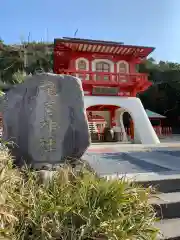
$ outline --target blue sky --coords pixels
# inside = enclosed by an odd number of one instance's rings
[[[109,40],[124,42],[126,44],[154,46],[156,49],[152,55],[157,60],[166,60],[180,62],[180,0],[92,0],[7,0],[1,0],[0,9],[0,37],[7,43],[17,43],[23,40],[27,40],[30,32],[30,40],[39,40],[50,41],[56,38],[64,36],[73,37],[75,30],[79,29],[76,37]]]

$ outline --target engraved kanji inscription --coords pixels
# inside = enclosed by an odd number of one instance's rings
[[[45,132],[47,136],[48,137],[41,138],[40,142],[41,150],[47,152],[55,151],[56,149],[56,139],[55,137],[58,126],[57,122],[53,121],[53,116],[55,113],[56,102],[54,98],[54,96],[57,96],[56,87],[52,82],[48,82],[42,86],[41,87],[46,94],[47,99],[45,103],[44,104],[44,120],[40,122],[40,129],[42,129],[42,133]]]
[[[54,84],[48,88],[47,91],[49,96],[56,96],[57,95],[57,91],[55,85]]]
[[[57,130],[58,126],[57,122],[50,120],[49,123],[49,132],[51,133]]]
[[[40,146],[45,152],[49,152],[57,150],[56,149],[56,140],[51,137],[47,139],[43,138],[40,139]]]
[[[44,106],[45,112],[45,116],[48,117],[52,117],[54,109],[54,103],[56,103],[52,101],[50,102],[45,102]]]
[[[51,82],[46,82],[48,83],[44,82],[42,86],[40,86],[40,88],[47,92],[48,96],[52,97],[50,96],[56,96],[57,94],[57,90],[55,84]]]
[[[41,122],[40,123],[40,127],[41,129],[47,127],[49,130],[49,132],[56,131],[58,129],[58,125],[57,122],[53,121],[50,119],[49,120],[45,120]]]

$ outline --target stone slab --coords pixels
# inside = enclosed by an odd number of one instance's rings
[[[16,158],[16,163],[19,165],[26,163],[38,168],[49,165],[49,166],[63,163],[68,158],[74,159],[81,157],[88,147],[90,143],[90,138],[88,128],[87,118],[85,112],[82,85],[80,79],[66,75],[60,75],[44,73],[27,77],[24,83],[18,85],[7,93],[3,113],[3,118],[5,130],[2,138],[6,141],[12,140],[14,143],[13,153]]]
[[[163,193],[157,194],[149,200],[150,204],[155,204],[159,205],[163,204],[174,203],[180,202],[180,192],[171,192],[169,193]]]
[[[161,221],[156,223],[155,226],[160,229],[163,235],[158,238],[159,239],[165,240],[170,239],[180,239],[180,218],[175,218],[177,219],[171,219],[161,220]]]

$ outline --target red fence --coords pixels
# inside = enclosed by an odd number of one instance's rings
[[[172,134],[172,128],[170,127],[166,127],[156,126],[158,127],[154,127],[154,129],[158,137],[164,137],[171,136]],[[131,135],[131,129],[129,128],[125,128],[126,133],[128,137],[128,141],[133,140],[133,137]],[[117,139],[119,139],[115,141],[118,141],[123,142],[125,136],[124,136],[123,132],[118,132],[118,136]],[[104,141],[104,133],[100,133],[99,131],[98,136],[98,140],[100,141]]]
[[[154,129],[158,137],[164,137],[172,135],[172,128],[170,127],[164,127],[158,126],[154,126]],[[130,128],[127,128],[125,129],[128,136],[131,136],[131,133]]]
[[[170,127],[166,127],[156,126],[158,127],[154,127],[154,129],[157,135],[160,137],[162,136],[163,137],[172,135],[172,128]]]
[[[99,72],[91,71],[77,71],[76,69],[74,70],[69,70],[65,73],[81,78],[84,83],[89,84],[87,83],[97,84],[99,83],[111,85],[111,84],[114,85],[115,83],[119,85],[119,84],[126,85],[129,83],[131,83],[142,82],[147,81],[148,77],[147,74],[143,73],[126,74],[120,73]]]

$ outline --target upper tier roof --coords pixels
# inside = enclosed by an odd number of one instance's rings
[[[130,45],[124,45],[123,43],[117,42],[108,41],[94,40],[89,39],[69,38],[65,37],[63,38],[54,40],[55,50],[58,50],[58,44],[62,44],[66,46],[68,48],[74,51],[89,52],[96,53],[111,54],[116,55],[131,56],[143,58],[148,56],[154,49],[153,47],[136,46]]]

